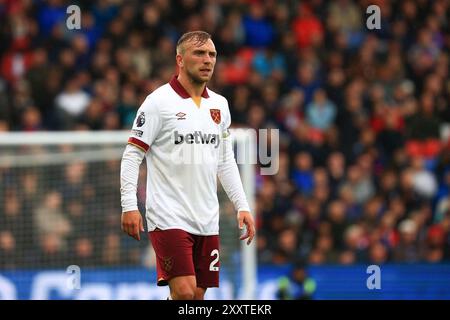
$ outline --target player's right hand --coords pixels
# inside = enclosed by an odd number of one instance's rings
[[[139,211],[137,210],[133,210],[135,211],[131,211],[123,212],[121,218],[121,229],[130,236],[134,238],[139,241],[140,239],[140,231],[144,232],[142,217]]]

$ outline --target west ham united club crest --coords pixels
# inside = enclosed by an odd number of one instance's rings
[[[213,121],[217,124],[219,124],[221,121],[221,114],[219,109],[210,109],[210,113]]]
[[[165,257],[163,258],[164,264],[164,266],[163,266],[166,271],[170,271],[172,269],[173,265],[173,261],[172,257]]]
[[[136,121],[137,128],[138,127],[142,127],[144,125],[145,121],[145,113],[143,112],[141,112],[138,117]]]

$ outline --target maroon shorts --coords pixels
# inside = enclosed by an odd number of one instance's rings
[[[194,235],[179,229],[157,230],[159,229],[149,232],[149,236],[156,254],[157,265],[157,285],[162,286],[167,285],[169,280],[174,277],[192,275],[196,276],[197,287],[207,288],[208,287],[219,287],[219,235],[205,236]]]

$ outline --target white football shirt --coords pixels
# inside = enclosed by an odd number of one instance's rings
[[[217,175],[221,181],[224,188],[237,210],[250,211],[243,189],[234,156],[228,131],[231,121],[227,99],[205,88],[199,107],[174,76],[171,81],[157,89],[148,96],[139,109],[128,142],[145,152],[147,164],[147,182],[146,217],[149,232],[157,228],[162,230],[178,228],[197,235],[215,235],[219,233],[219,205],[217,195]],[[122,190],[122,203],[123,211],[127,211],[127,201],[136,197]],[[135,209],[135,202],[131,205]]]

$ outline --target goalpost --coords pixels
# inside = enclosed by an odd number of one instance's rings
[[[120,200],[119,183],[120,161],[130,131],[83,131],[67,132],[9,132],[0,134],[0,222],[5,221],[0,228],[0,243],[11,243],[11,257],[7,263],[0,261],[0,277],[10,271],[58,269],[70,265],[69,260],[84,264],[92,270],[110,268],[123,270],[154,266],[154,262],[148,253],[149,248],[130,240],[120,231]],[[256,236],[250,246],[239,240],[235,215],[231,216],[231,206],[223,190],[219,187],[221,242],[221,271],[233,288],[232,299],[255,299],[257,282]],[[231,129],[237,152],[245,151],[247,161],[238,164],[246,194],[253,214],[255,185],[255,167],[256,143],[254,135],[245,129]],[[142,213],[145,197],[145,174],[140,173],[138,196]],[[117,281],[128,279],[116,272]],[[144,280],[153,285],[152,279],[148,277]],[[14,225],[13,221],[21,221],[21,225]]]

